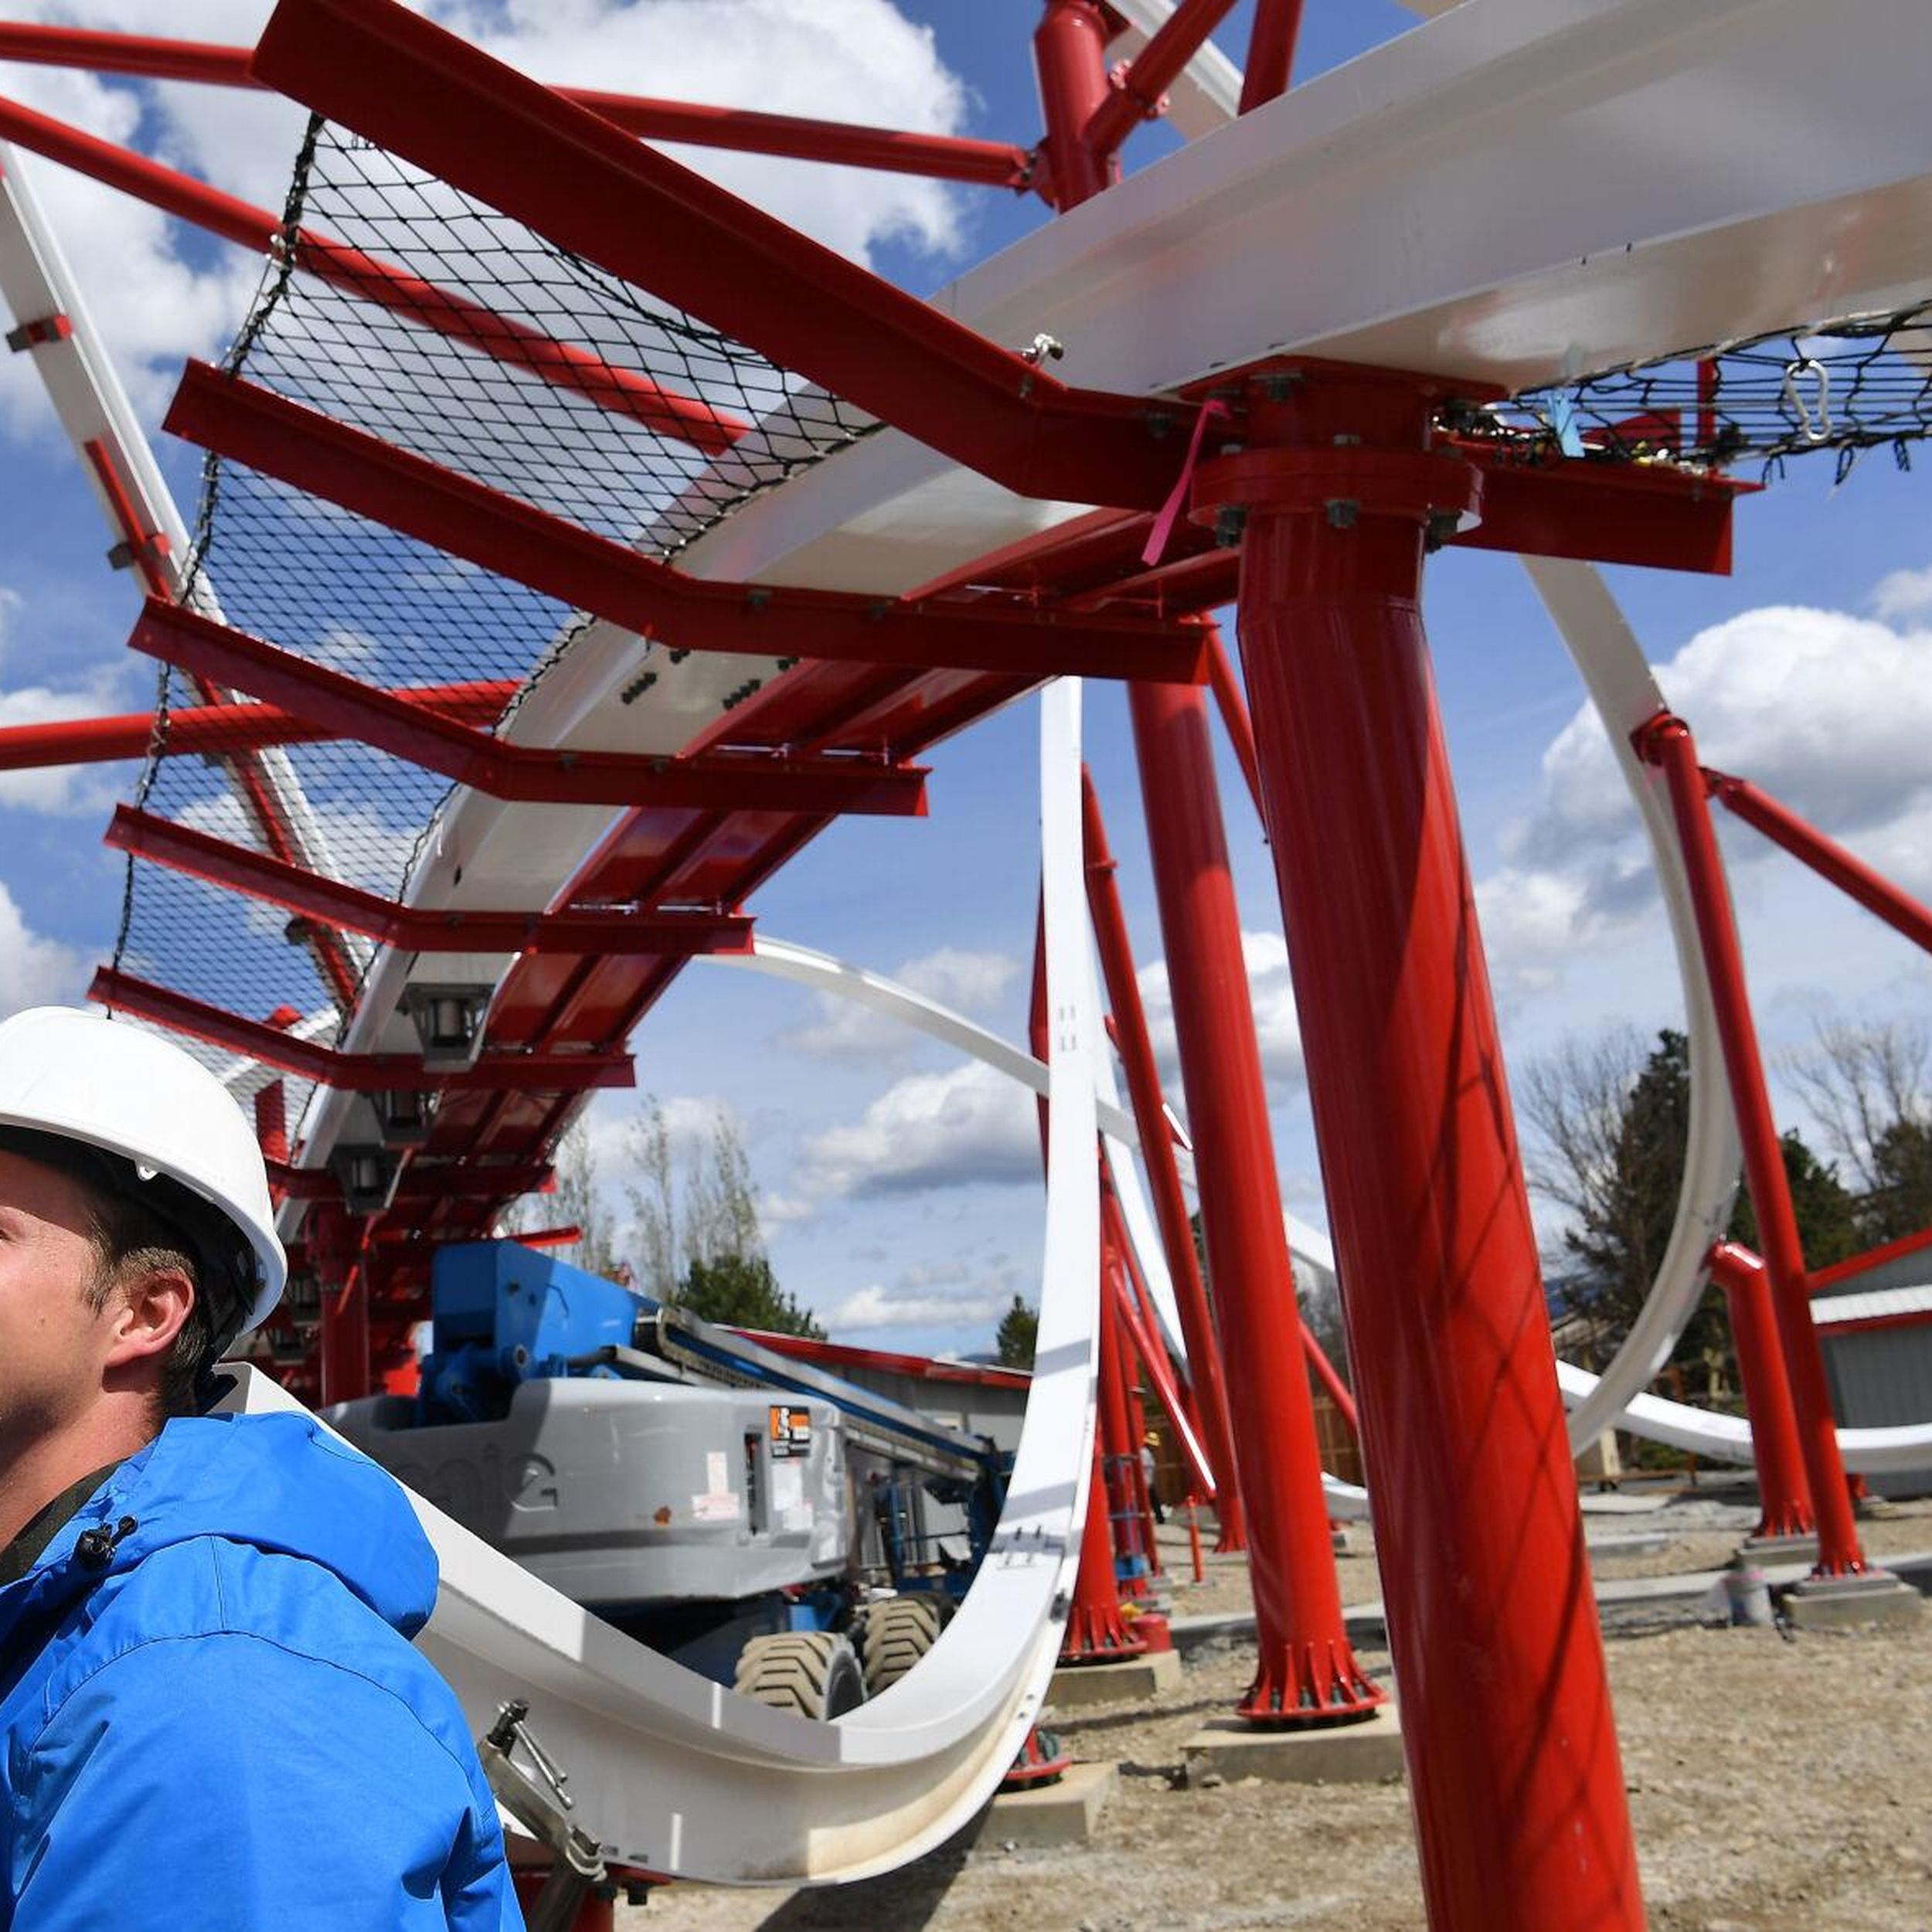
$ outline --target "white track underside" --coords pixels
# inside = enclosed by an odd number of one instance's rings
[[[1467,0],[1467,4],[1180,151],[1026,239],[942,292],[939,304],[998,342],[1059,338],[1072,383],[1150,395],[1289,348],[1517,387],[1892,301],[1932,286],[1932,125],[1922,95],[1932,63],[1932,7],[1898,0]],[[444,1590],[424,1643],[481,1729],[505,1695],[529,1696],[536,1728],[570,1774],[581,1822],[622,1859],[667,1872],[747,1883],[851,1879],[902,1863],[944,1838],[981,1804],[1019,1746],[1057,1654],[1091,1453],[1099,1228],[1094,1150],[1101,1047],[1080,874],[1077,692],[1061,686],[1043,698],[1043,832],[1053,1049],[1049,1201],[1036,1375],[1007,1515],[962,1613],[911,1675],[838,1723],[815,1726],[751,1704],[621,1638],[421,1504],[443,1563]],[[696,574],[885,593],[910,590],[1084,508],[1019,500],[886,430],[744,506],[681,560]],[[510,727],[518,742],[641,752],[679,750],[730,690],[769,662],[692,654],[632,706],[607,702],[647,648],[605,628],[536,688]],[[459,792],[443,815],[409,893],[417,905],[536,909],[581,868],[611,821],[604,811],[519,807]],[[1538,581],[1613,727],[1647,696],[1648,670],[1591,573],[1538,566]],[[1565,1383],[1592,1435],[1649,1379],[1697,1286],[1694,1258],[1668,1282],[1602,1391]],[[1736,1145],[1721,1104],[1703,1097],[1675,1256],[1689,1255],[1732,1185]],[[346,1047],[370,1052],[410,1043],[389,1019],[410,961],[379,958]],[[1932,1430],[1845,1432],[1848,1463],[1871,1469],[1932,1444]],[[1685,1411],[1685,1446],[1738,1460],[1742,1426]],[[346,1102],[320,1094],[304,1125],[304,1160],[324,1162]],[[1625,1418],[1649,1434],[1681,1425],[1646,1397]],[[1204,126],[1226,90],[1209,74],[1189,98]],[[274,1386],[250,1376],[243,1400],[286,1406]],[[1717,1091],[1707,1040],[1699,1040],[1699,1097]],[[463,977],[500,974],[506,960],[468,961]],[[1667,903],[1679,892],[1658,841]],[[1700,992],[1685,973],[1694,1036]]]

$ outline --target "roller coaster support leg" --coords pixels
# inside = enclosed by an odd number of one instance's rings
[[[1249,1542],[1259,1648],[1256,1677],[1239,1709],[1250,1721],[1273,1726],[1321,1724],[1368,1716],[1385,1699],[1357,1665],[1345,1634],[1264,1083],[1203,696],[1199,689],[1135,685],[1129,694],[1199,1189],[1200,1210]]]
[[[1246,447],[1203,463],[1194,482],[1193,512],[1243,536],[1239,597],[1242,648],[1354,1365],[1430,1924],[1435,1932],[1640,1932],[1645,1920],[1604,1665],[1529,1210],[1418,603],[1426,529],[1439,536],[1479,501],[1478,479],[1459,462],[1427,453],[1433,403],[1428,379],[1298,359],[1249,372],[1224,391]],[[1250,1352],[1228,1337],[1229,1370]]]
[[[1061,1664],[1107,1663],[1143,1653],[1145,1642],[1130,1630],[1121,1613],[1109,1522],[1109,1505],[1099,1437],[1097,1431],[1089,1498],[1073,1600],[1060,1658]]]
[[[1140,1486],[1139,1437],[1134,1428],[1129,1383],[1128,1352],[1117,1309],[1120,1265],[1117,1256],[1104,1245],[1100,1318],[1098,1434],[1100,1443],[1113,1547],[1122,1595],[1138,1598],[1147,1594],[1150,1572],[1148,1526]]]
[[[1707,1260],[1711,1277],[1724,1291],[1750,1424],[1760,1501],[1760,1516],[1752,1540],[1808,1536],[1816,1526],[1790,1385],[1779,1349],[1768,1283],[1762,1260],[1736,1243],[1725,1242],[1715,1246]]]
[[[1088,897],[1108,997],[1118,1034],[1118,1044],[1185,1343],[1189,1379],[1213,1470],[1220,1552],[1240,1551],[1247,1543],[1223,1372],[1134,969],[1133,954],[1098,798],[1090,774],[1082,773]]]
[[[330,1204],[320,1204],[310,1211],[306,1233],[309,1254],[321,1280],[320,1398],[322,1405],[358,1399],[370,1393],[372,1385],[367,1266],[352,1222]]]
[[[1868,1569],[1857,1534],[1820,1349],[1813,1326],[1805,1264],[1751,1012],[1742,954],[1694,740],[1683,721],[1665,713],[1650,720],[1634,736],[1639,755],[1662,770],[1666,781],[1691,893],[1763,1253],[1818,1530],[1819,1558],[1815,1576],[1828,1578],[1856,1576]]]

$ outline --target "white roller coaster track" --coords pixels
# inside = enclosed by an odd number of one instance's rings
[[[976,1812],[1012,1762],[1037,1712],[1058,1654],[1070,1598],[1091,1457],[1100,1247],[1095,1063],[1102,1036],[1088,954],[1081,842],[1078,688],[1069,680],[1042,694],[1042,839],[1050,1041],[1047,1210],[1035,1376],[1005,1508],[988,1553],[963,1606],[916,1671],[846,1717],[822,1725],[766,1709],[657,1656],[551,1590],[425,1503],[415,1504],[442,1563],[436,1615],[420,1641],[481,1726],[503,1697],[527,1696],[546,1747],[570,1772],[579,1824],[622,1860],[666,1872],[746,1883],[855,1878],[901,1863],[946,1838]],[[273,1384],[251,1375],[237,1400],[251,1408],[295,1406]]]

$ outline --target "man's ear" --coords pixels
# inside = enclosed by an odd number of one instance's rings
[[[170,1351],[192,1307],[195,1291],[192,1283],[182,1267],[162,1266],[129,1269],[116,1288],[111,1321],[111,1343],[104,1365],[109,1369],[131,1366]]]

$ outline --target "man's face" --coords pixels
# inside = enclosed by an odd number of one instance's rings
[[[0,1152],[0,1457],[13,1454],[77,1419],[100,1395],[118,1297],[97,1311],[88,1301],[97,1265],[82,1190],[66,1176],[11,1153]]]

